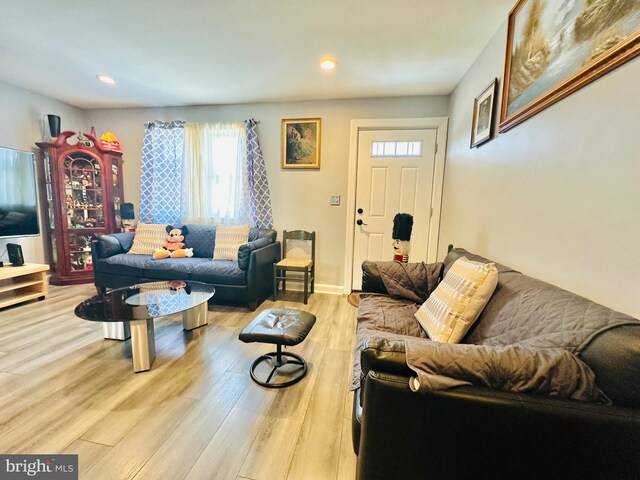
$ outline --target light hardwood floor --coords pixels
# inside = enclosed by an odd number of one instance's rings
[[[0,453],[79,453],[80,478],[117,480],[244,479],[354,479],[356,458],[351,448],[351,394],[348,390],[355,325],[355,310],[343,296],[314,294],[304,306],[299,293],[285,293],[278,302],[265,301],[257,311],[213,305],[209,307],[209,325],[190,332],[183,331],[180,319],[168,317],[155,322],[157,356],[151,370],[137,375],[132,370],[130,343],[102,339],[102,325],[78,319],[72,312],[76,304],[95,293],[93,286],[52,287],[46,300],[0,310]],[[265,389],[252,382],[247,369],[258,355],[273,350],[271,345],[241,343],[237,334],[260,310],[276,306],[304,309],[317,315],[317,323],[304,343],[290,350],[304,356],[310,368],[305,379],[286,389]]]

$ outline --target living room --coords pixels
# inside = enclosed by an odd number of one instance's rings
[[[255,308],[224,301],[224,288],[217,285],[204,314],[206,323],[191,330],[170,315],[155,321],[155,357],[147,370],[134,374],[132,341],[105,340],[102,323],[79,318],[74,312],[79,304],[117,285],[98,282],[100,270],[94,263],[87,284],[50,285],[46,298],[0,309],[0,419],[0,455],[77,455],[80,478],[416,478],[404,458],[378,451],[375,441],[401,444],[403,432],[420,448],[411,455],[442,450],[404,430],[378,432],[370,415],[360,432],[352,434],[354,416],[366,416],[366,406],[358,413],[350,387],[358,311],[348,300],[360,275],[360,262],[354,254],[354,237],[370,219],[356,212],[357,137],[375,125],[381,130],[394,130],[386,122],[433,123],[445,141],[437,140],[431,203],[434,213],[425,230],[429,248],[416,244],[420,226],[415,224],[409,262],[443,263],[451,244],[497,263],[499,283],[510,268],[632,317],[640,317],[637,288],[640,277],[640,260],[629,246],[640,244],[640,227],[634,216],[640,202],[636,82],[640,74],[640,6],[636,0],[590,2],[511,0],[436,2],[375,2],[359,5],[348,2],[246,2],[190,6],[141,2],[90,6],[68,1],[47,4],[31,1],[2,6],[0,43],[0,146],[39,155],[37,144],[52,138],[47,115],[58,116],[62,131],[116,135],[121,147],[124,202],[133,204],[136,224],[142,223],[141,177],[147,123],[183,121],[187,124],[230,124],[254,119],[268,184],[272,224],[279,247],[285,231],[315,231],[314,290],[307,300],[299,283],[271,295],[273,258],[266,267]],[[527,20],[526,11],[538,8],[577,15],[586,3],[602,3],[604,11],[624,6],[625,28],[636,27],[565,82],[561,81],[516,113],[503,109],[505,80],[514,78],[505,61],[505,50]],[[315,316],[299,345],[286,349],[303,357],[307,374],[296,385],[267,389],[251,380],[250,365],[274,345],[241,342],[237,336],[253,320],[268,309],[290,309]],[[640,440],[637,364],[610,357],[620,365],[635,408],[612,397],[594,364],[596,381],[612,403],[601,415],[619,418],[625,429],[595,422],[601,433],[590,440],[611,448],[582,454],[608,466],[616,478],[635,478],[640,459],[622,448]],[[289,168],[283,156],[283,120],[321,119],[317,168]],[[25,262],[50,266],[49,233],[40,193],[40,235],[0,239],[0,253],[8,243],[20,245]],[[580,455],[537,433],[530,435],[540,444],[513,447],[556,460],[551,445],[566,457],[556,471],[566,473]],[[470,478],[502,478],[527,466],[536,478],[545,478],[522,452],[501,451],[510,466],[500,473],[488,467]],[[474,146],[479,100],[490,96],[493,110],[483,138]],[[564,430],[570,438],[592,435],[596,427],[581,430],[559,413],[544,428]],[[380,260],[393,260],[391,220],[387,224]],[[437,399],[433,405],[455,421],[469,416]],[[480,406],[469,430],[479,431],[493,422]],[[638,355],[640,340],[632,335],[614,347]],[[473,445],[470,439],[450,435],[443,444],[452,449]],[[407,421],[406,403],[390,403],[383,407]],[[98,74],[111,74],[116,84],[100,83]],[[333,70],[321,70],[321,60],[335,60]],[[10,271],[12,262],[5,254],[0,272]],[[506,448],[504,438],[483,447]],[[491,309],[481,314],[475,337]],[[519,436],[505,427],[502,437]],[[614,316],[621,326],[630,320]],[[581,404],[575,399],[552,400]],[[466,478],[460,474],[436,478]]]

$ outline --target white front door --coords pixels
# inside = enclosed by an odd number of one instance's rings
[[[427,261],[429,241],[429,225],[432,214],[432,201],[437,129],[402,129],[359,131],[358,139],[357,172],[354,235],[353,270],[352,290],[360,290],[362,283],[361,265],[364,260],[384,261],[393,259],[392,241],[393,219],[397,213],[408,213],[414,217],[409,258],[411,262]]]

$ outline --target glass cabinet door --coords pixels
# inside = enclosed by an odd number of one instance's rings
[[[112,186],[113,206],[114,210],[115,222],[114,228],[115,228],[117,232],[122,225],[121,213],[120,209],[121,207],[122,195],[120,181],[120,175],[121,175],[119,162],[117,158],[112,158],[111,162],[112,176]]]
[[[64,163],[65,200],[67,215],[67,228],[71,229],[78,228],[104,228],[103,181],[103,177],[100,163],[91,156],[80,153],[67,156]]]
[[[104,173],[100,162],[90,155],[80,152],[68,155],[63,162],[64,177],[66,237],[69,259],[70,272],[92,270],[91,249],[91,239],[94,233],[100,233],[104,232],[106,215],[104,201],[104,191],[105,183]]]
[[[55,217],[56,219],[54,208],[54,190],[52,176],[52,162],[49,152],[45,150],[43,153],[44,175],[45,179],[45,188],[46,204],[45,208],[47,214],[46,218],[51,246],[51,259],[54,269],[57,267],[57,249],[56,238]]]

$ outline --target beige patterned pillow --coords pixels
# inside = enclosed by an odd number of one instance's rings
[[[476,320],[488,302],[496,287],[498,278],[497,269],[493,263],[486,264],[469,260],[465,257],[460,257],[451,267],[442,281],[416,313],[415,316],[431,340],[444,343],[459,343]]]
[[[237,261],[238,257],[238,249],[242,244],[247,243],[251,226],[249,225],[216,225],[215,244],[213,260],[232,260]]]
[[[136,228],[133,244],[131,248],[127,253],[130,254],[141,254],[150,255],[164,246],[167,240],[167,236],[166,225],[160,224],[145,224],[139,223]]]

